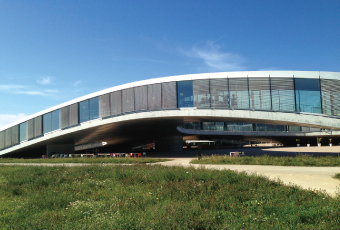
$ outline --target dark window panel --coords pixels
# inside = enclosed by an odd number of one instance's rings
[[[192,107],[194,106],[193,101],[193,83],[190,79],[190,81],[181,81],[177,82],[177,92],[178,104],[178,108],[185,107]]]
[[[99,97],[97,97],[89,99],[90,116],[90,120],[98,119],[99,117]]]

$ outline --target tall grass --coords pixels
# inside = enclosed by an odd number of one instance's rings
[[[253,156],[235,157],[231,157],[228,155],[214,155],[212,156],[204,157],[200,160],[195,159],[191,161],[191,163],[198,164],[227,164],[260,165],[267,165],[290,166],[340,166],[340,157],[330,156],[326,156],[316,157],[309,155],[298,155],[293,157],[291,156],[285,156],[281,157],[265,155],[261,156]]]
[[[139,158],[121,157],[117,158],[105,157],[90,157],[84,158],[86,157],[82,158],[50,158],[44,159],[40,158],[34,159],[12,158],[0,158],[0,163],[101,163],[122,164],[143,163],[152,163],[168,161],[168,159],[148,158]]]
[[[158,165],[106,166],[93,165],[81,167],[34,167],[0,166],[0,221],[2,229],[252,229],[337,229],[340,225],[340,202],[339,197],[334,199],[320,192],[302,190],[297,187],[288,187],[279,182],[273,182],[259,176],[229,171],[223,171],[176,167],[166,167]]]

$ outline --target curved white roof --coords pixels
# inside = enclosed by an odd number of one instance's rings
[[[150,79],[139,81],[134,82],[112,87],[83,96],[52,107],[31,115],[15,122],[0,129],[0,131],[7,129],[11,127],[27,121],[31,119],[59,109],[75,103],[116,91],[133,87],[153,84],[160,83],[189,80],[208,79],[226,78],[263,77],[269,77],[274,78],[278,77],[293,78],[312,78],[329,79],[333,79],[340,80],[340,72],[332,72],[310,71],[243,71],[239,72],[225,72],[209,73],[193,74],[172,76]]]

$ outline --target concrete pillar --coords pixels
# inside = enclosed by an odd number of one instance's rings
[[[47,157],[51,157],[54,154],[64,154],[62,155],[69,154],[74,154],[75,148],[74,144],[60,144],[58,145],[47,145],[46,150],[46,155]]]
[[[181,136],[172,136],[170,137],[163,137],[159,139],[156,139],[155,144],[156,151],[183,151],[183,137]]]
[[[202,144],[200,141],[198,144],[198,158],[199,160],[202,159]]]

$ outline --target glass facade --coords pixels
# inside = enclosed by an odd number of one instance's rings
[[[59,117],[60,113],[59,110],[57,110],[43,115],[43,132],[44,134],[52,131],[60,129],[59,128]]]
[[[244,131],[271,132],[319,132],[322,130],[319,128],[304,127],[296,126],[277,125],[267,124],[250,123],[232,122],[214,122],[208,121],[210,122],[195,122],[185,123],[181,125],[182,128],[187,129],[197,130],[218,131],[229,131],[233,132]]]
[[[229,79],[229,85],[230,103],[230,107],[233,109],[249,109],[249,96],[248,83],[248,79],[246,78],[231,78],[233,79]]]
[[[89,112],[89,100],[84,101],[80,102],[79,103],[79,121],[80,123],[88,121],[90,117]]]
[[[117,91],[108,93],[104,96],[93,98],[73,104],[68,110],[63,112],[65,107],[32,119],[19,125],[19,140],[23,141],[35,138],[50,132],[64,127],[63,118],[67,128],[83,122],[109,116],[153,110],[161,110],[196,107],[198,109],[234,109],[257,110],[322,114],[340,117],[340,79],[321,77],[304,75],[299,74],[290,77],[284,74],[281,75],[256,77],[244,74],[236,75],[218,75],[217,78],[209,77],[204,79],[164,82],[121,89]],[[320,130],[307,127],[231,122],[209,122],[186,123],[186,127],[203,130],[230,131],[262,131],[285,132],[310,132]],[[5,136],[7,148],[10,144],[10,137]],[[12,133],[11,128],[3,131],[4,135]],[[18,142],[13,137],[12,145]]]
[[[192,81],[180,81],[178,82],[177,83],[177,92],[178,104],[178,108],[185,107],[192,107],[194,106],[193,101],[193,85]]]
[[[52,117],[51,126],[52,131],[57,130],[60,128],[59,121],[60,123],[60,111],[58,110],[54,111],[50,114],[52,114],[51,117]]]
[[[79,103],[79,121],[80,123],[95,119],[99,118],[99,97],[96,97]]]
[[[25,123],[21,123],[19,126],[19,138],[20,136],[19,141],[21,142],[27,140],[27,122],[23,122]]]
[[[295,89],[296,107],[296,111],[298,112],[317,113],[322,114],[321,105],[320,83],[319,79],[302,79],[296,78],[294,79],[295,83]]]
[[[91,120],[100,118],[99,117],[99,97],[97,97],[95,98],[89,99],[89,109],[90,113],[89,111],[90,116],[89,119]]]

